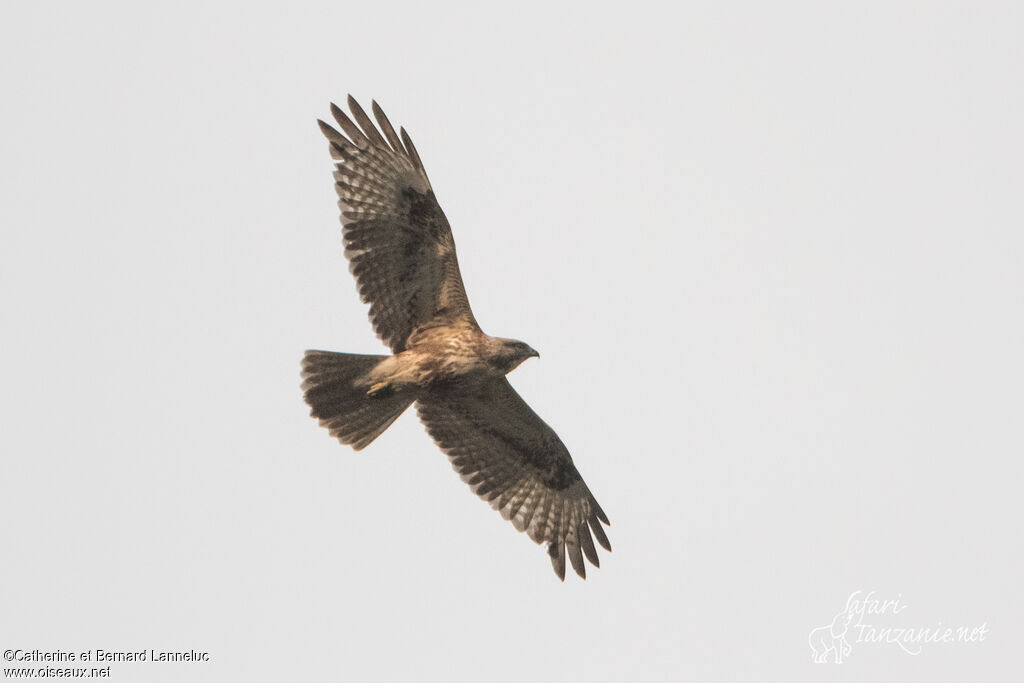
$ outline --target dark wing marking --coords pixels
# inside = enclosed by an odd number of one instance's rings
[[[471,384],[461,383],[449,387],[437,386],[426,391],[418,400],[417,410],[430,435],[449,457],[455,469],[479,496],[538,543],[546,543],[555,573],[564,581],[566,549],[575,572],[585,579],[584,554],[595,567],[600,565],[590,532],[606,550],[611,549],[601,523],[610,523],[576,469],[566,448],[553,430],[536,415],[504,378]]]
[[[372,109],[383,135],[351,95],[348,101],[355,123],[338,106],[331,104],[332,113],[345,135],[321,120],[320,127],[330,143],[331,156],[337,160],[335,176],[346,255],[363,301],[370,304],[370,318],[379,337],[396,353],[405,350],[409,337],[416,329],[433,323],[448,324],[465,320],[476,326],[464,289],[449,223],[437,202],[420,158],[403,128],[400,137],[375,101]]]

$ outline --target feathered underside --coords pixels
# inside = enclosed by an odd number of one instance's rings
[[[403,127],[399,135],[375,101],[372,108],[379,130],[352,96],[348,101],[355,123],[338,106],[331,104],[332,113],[345,135],[323,121],[319,121],[322,132],[329,139],[331,156],[336,159],[335,186],[338,193],[345,250],[363,302],[370,303],[370,318],[379,337],[396,353],[406,350],[409,337],[420,326],[442,322],[468,321],[476,325],[464,289],[450,227],[436,199],[418,153]]]
[[[477,494],[536,542],[547,544],[553,567],[559,578],[564,579],[566,551],[575,572],[585,579],[584,555],[595,567],[600,565],[593,538],[608,551],[611,547],[601,523],[610,524],[607,517],[582,479],[564,445],[553,430],[536,415],[503,377],[492,380],[433,388],[421,395],[417,403],[417,410],[430,435],[449,457],[455,469]]]
[[[398,135],[375,101],[372,107],[377,126],[350,96],[348,102],[354,121],[332,103],[332,112],[343,133],[320,120],[336,163],[335,184],[339,199],[345,251],[363,301],[370,304],[370,318],[378,335],[402,361],[444,367],[449,376],[444,382],[428,381],[395,394],[384,392],[371,396],[357,381],[378,363],[365,356],[308,351],[304,367],[306,397],[314,414],[341,442],[364,448],[414,400],[427,430],[474,492],[539,544],[546,544],[555,573],[564,580],[567,554],[575,573],[586,578],[584,558],[599,567],[594,539],[607,550],[612,549],[602,526],[609,521],[581,477],[564,445],[552,429],[531,410],[503,376],[486,376],[487,352],[495,340],[483,334],[472,315],[461,277],[450,227],[436,199],[418,154],[404,128]],[[464,360],[465,373],[451,369]]]

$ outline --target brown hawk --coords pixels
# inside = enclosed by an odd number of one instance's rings
[[[599,561],[591,533],[607,551],[611,548],[602,526],[609,520],[585,484],[560,438],[517,394],[504,376],[537,352],[521,341],[488,336],[476,324],[463,286],[450,226],[438,203],[416,149],[404,128],[398,134],[375,101],[371,107],[380,130],[351,96],[347,100],[355,122],[333,103],[330,110],[344,133],[319,120],[336,164],[335,185],[339,198],[345,253],[375,330],[394,355],[361,355],[311,350],[303,358],[303,390],[312,415],[340,441],[358,450],[367,446],[414,403],[426,429],[473,491],[537,543],[546,543],[555,573],[564,580],[566,550],[576,574],[585,578],[584,555],[596,567]]]

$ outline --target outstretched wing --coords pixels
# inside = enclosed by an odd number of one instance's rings
[[[396,353],[403,351],[412,332],[431,323],[450,324],[461,320],[476,325],[463,286],[449,223],[439,206],[415,147],[403,127],[400,138],[376,102],[371,107],[384,136],[350,95],[347,102],[358,126],[337,105],[331,104],[332,113],[345,135],[323,121],[317,122],[330,143],[331,156],[337,160],[335,176],[346,255],[363,301],[370,304],[370,318],[379,337]]]
[[[546,543],[555,573],[564,581],[566,549],[575,572],[585,579],[584,554],[594,566],[600,566],[591,533],[606,550],[611,549],[601,523],[610,523],[576,469],[566,448],[553,430],[536,415],[504,378],[432,388],[418,399],[417,410],[430,435],[449,457],[455,469],[479,496],[538,543]]]

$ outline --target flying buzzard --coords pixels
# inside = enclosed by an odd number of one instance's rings
[[[536,415],[511,386],[504,375],[538,353],[521,341],[488,336],[480,329],[470,309],[458,265],[452,233],[432,189],[417,151],[404,129],[398,134],[375,101],[372,108],[379,130],[352,96],[347,100],[355,123],[333,103],[330,110],[345,135],[323,121],[318,122],[337,164],[334,175],[341,213],[345,253],[376,332],[394,355],[361,355],[311,350],[303,358],[303,390],[312,415],[341,442],[359,450],[371,443],[414,402],[426,429],[473,491],[537,543],[546,543],[555,573],[564,581],[566,550],[575,572],[585,579],[584,555],[594,566],[600,566],[591,533],[607,551],[611,547],[600,522],[610,523],[573,464],[569,452],[552,429]]]

